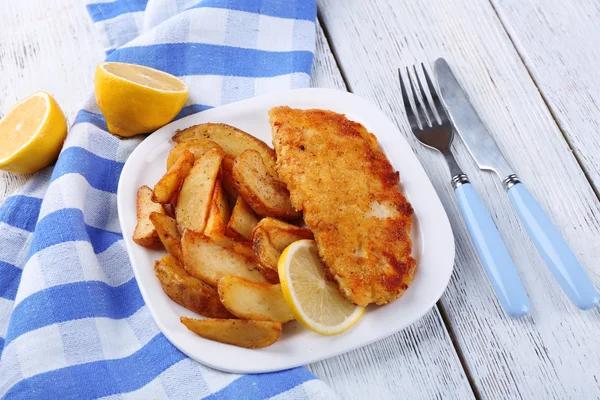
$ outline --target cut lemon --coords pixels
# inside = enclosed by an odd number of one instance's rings
[[[307,328],[323,335],[332,335],[340,333],[348,329],[358,322],[364,313],[364,307],[357,306],[341,296],[335,284],[326,279],[324,266],[318,254],[315,241],[309,240],[301,240],[293,243],[286,248],[279,259],[278,270],[281,285],[285,300],[297,320]]]
[[[54,99],[48,94],[44,92],[37,92],[13,106],[0,121],[0,169],[11,172],[23,174],[36,172],[49,165],[56,160],[61,149],[67,133],[67,126],[64,114]]]
[[[97,66],[95,76],[95,92],[97,103],[105,118],[110,132],[122,136],[130,136],[151,132],[169,123],[182,109],[187,99],[190,90],[187,84],[177,77],[155,69],[139,65],[113,62],[105,62]]]

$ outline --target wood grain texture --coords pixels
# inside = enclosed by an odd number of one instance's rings
[[[104,58],[103,50],[94,36],[92,24],[83,3],[66,0],[29,0],[27,1],[0,1],[0,94],[0,114],[5,113],[17,102],[35,92],[41,90],[49,93],[56,99],[71,124],[77,111],[92,87],[94,67]],[[7,196],[27,181],[30,175],[17,175],[0,171],[0,205]]]
[[[600,25],[600,3],[593,0],[580,0],[572,2],[557,0],[491,0],[498,15],[566,137],[600,197],[600,104],[600,75],[598,71],[600,60]]]
[[[409,328],[381,341],[331,359],[309,365],[311,371],[330,385],[341,399],[366,399],[376,393],[378,399],[396,399],[400,398],[413,399],[466,399],[474,397],[463,369],[436,306],[424,318]],[[317,43],[312,75],[312,86],[347,90],[326,38],[319,24],[317,30]]]
[[[417,143],[410,132],[399,93],[396,68],[423,62],[429,65],[440,55],[447,59],[500,146],[523,180],[555,222],[598,286],[600,282],[600,222],[600,204],[489,2],[485,0],[378,1],[374,2],[320,0],[320,13],[346,81],[352,91],[376,103],[395,120],[417,154],[433,182],[450,217],[457,246],[456,270],[441,303],[470,374],[482,398],[596,398],[600,390],[600,312],[596,310],[585,312],[577,310],[562,293],[521,226],[497,178],[490,173],[479,171],[458,139],[454,146],[459,161],[492,214],[516,264],[531,301],[532,315],[521,320],[512,320],[505,315],[491,289],[468,236],[449,183],[449,174],[441,156]],[[553,75],[559,86],[561,76]]]

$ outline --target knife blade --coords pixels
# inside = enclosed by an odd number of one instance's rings
[[[496,143],[487,128],[481,120],[449,66],[442,57],[435,61],[434,70],[440,91],[442,102],[453,125],[465,144],[469,152],[478,165],[480,169],[493,171],[504,181],[509,176],[515,173]]]

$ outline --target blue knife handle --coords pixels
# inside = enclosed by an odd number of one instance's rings
[[[514,264],[502,239],[486,207],[470,183],[465,183],[455,189],[456,196],[472,240],[484,268],[496,294],[502,306],[511,317],[517,318],[527,315],[530,309],[529,301]]]
[[[523,184],[518,183],[508,189],[508,195],[528,233],[545,262],[564,292],[577,307],[583,310],[591,309],[597,306],[599,302],[599,296],[592,282],[564,239],[553,224],[543,209]]]

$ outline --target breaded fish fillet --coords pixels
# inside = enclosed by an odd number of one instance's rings
[[[328,273],[339,285],[339,290],[346,298],[359,305],[388,303],[398,298],[411,283],[416,264],[411,255],[411,241],[410,236],[412,208],[398,188],[399,176],[379,148],[375,137],[360,124],[349,120],[344,115],[322,110],[302,110],[276,106],[269,112],[275,150],[277,154],[277,171],[280,179],[287,185],[294,208],[303,211],[305,222],[314,234],[320,256],[328,268]]]

